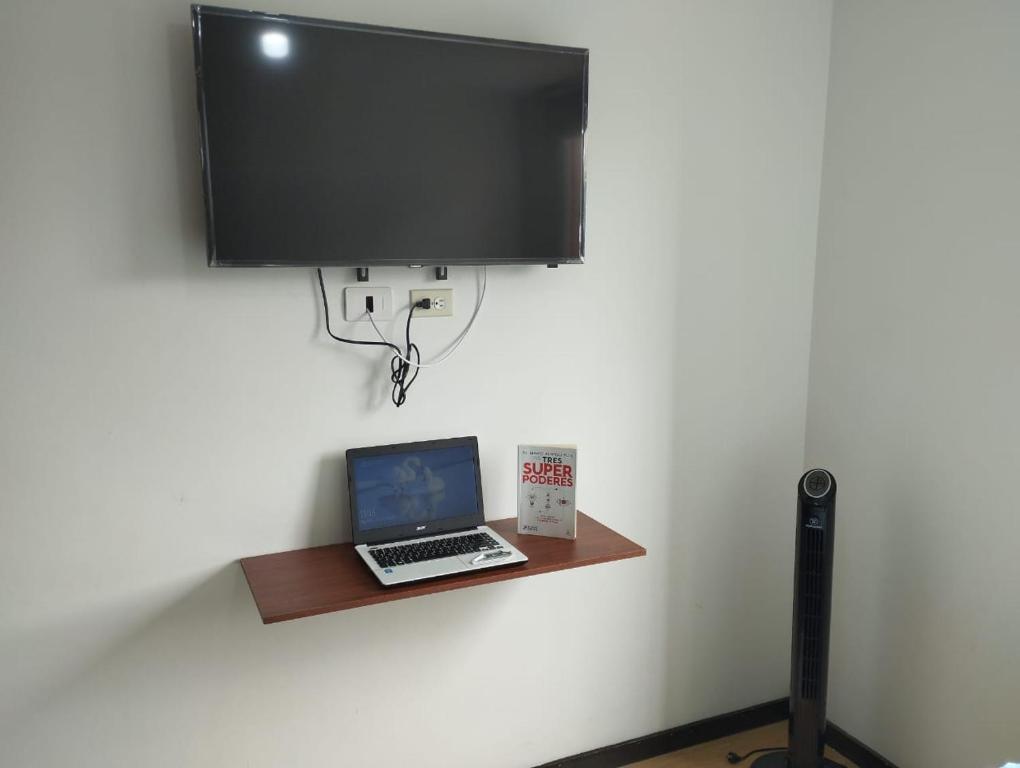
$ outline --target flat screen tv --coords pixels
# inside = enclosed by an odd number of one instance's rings
[[[584,255],[585,137],[587,113],[588,50],[337,22],[194,5],[192,21],[200,119],[209,265],[214,266],[321,266],[546,264],[581,263]]]

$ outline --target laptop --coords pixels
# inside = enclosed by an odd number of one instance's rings
[[[381,584],[387,586],[527,562],[527,557],[485,524],[477,438],[469,437],[351,449],[346,454],[354,548]]]

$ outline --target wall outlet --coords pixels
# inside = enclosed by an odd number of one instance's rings
[[[410,290],[410,301],[412,306],[421,299],[427,298],[431,300],[431,307],[427,310],[419,308],[414,310],[414,317],[442,317],[453,316],[453,290],[445,288]]]
[[[388,287],[352,287],[344,288],[344,319],[349,322],[369,322],[366,312],[368,298],[371,297],[373,302],[373,318],[377,321],[392,319],[394,314],[392,290]]]

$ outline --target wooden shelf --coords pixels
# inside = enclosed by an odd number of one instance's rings
[[[530,557],[524,564],[473,572],[387,588],[379,584],[349,543],[324,546],[245,558],[240,561],[263,622],[267,624],[401,599],[646,555],[645,549],[591,518],[578,512],[578,536],[574,541],[544,537],[517,534],[515,517],[485,523]]]

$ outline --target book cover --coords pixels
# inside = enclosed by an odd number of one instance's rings
[[[572,539],[576,538],[577,448],[573,445],[518,445],[518,533],[539,535]]]

